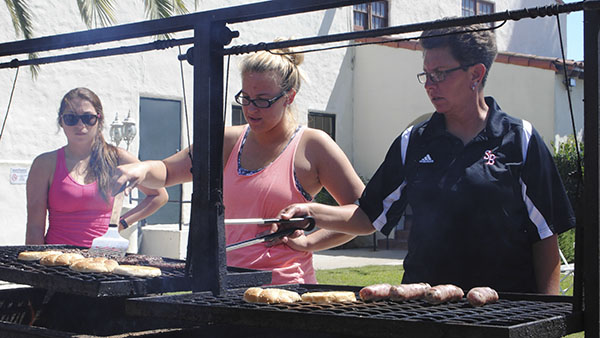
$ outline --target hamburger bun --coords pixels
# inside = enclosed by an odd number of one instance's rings
[[[282,303],[291,303],[301,301],[301,298],[299,294],[293,291],[283,289],[271,288],[263,289],[259,287],[253,287],[246,290],[244,294],[243,299],[248,302],[255,303],[263,303],[267,304]]]
[[[118,265],[117,261],[104,257],[94,257],[90,258],[85,258],[77,261],[70,265],[70,269],[80,272],[111,273]]]
[[[19,253],[17,259],[23,261],[37,261],[39,260],[46,255],[53,254],[62,254],[62,252],[61,251],[53,250],[49,250],[47,251],[24,251]]]
[[[355,293],[351,291],[326,291],[324,292],[308,292],[301,295],[302,301],[307,302],[317,303],[321,304],[326,303],[349,302],[353,302],[357,301]]]
[[[157,277],[162,275],[161,270],[158,268],[149,266],[131,265],[118,265],[112,272],[112,273],[126,276],[143,277],[147,278],[152,277]]]

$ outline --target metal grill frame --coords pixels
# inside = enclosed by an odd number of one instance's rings
[[[287,304],[256,304],[243,301],[244,289],[232,289],[220,295],[204,292],[181,295],[130,299],[126,302],[126,311],[132,315],[162,318],[184,318],[199,325],[210,323],[221,325],[232,325],[278,329],[301,329],[311,332],[345,336],[376,337],[479,337],[485,334],[486,338],[531,337],[559,337],[581,330],[583,325],[581,316],[572,314],[572,297],[503,293],[497,303],[476,308],[471,306],[464,298],[460,301],[437,305],[431,305],[422,300],[415,300],[403,302],[383,301],[370,302],[361,300],[351,303],[317,304],[302,302]],[[297,284],[276,286],[301,293],[307,292],[343,290],[358,293],[360,287],[329,285]]]
[[[195,147],[193,161],[193,192],[188,257],[193,277],[192,286],[194,291],[210,290],[215,294],[223,293],[230,284],[226,267],[224,251],[223,208],[221,194],[222,173],[223,91],[223,55],[284,47],[289,47],[418,31],[431,28],[539,17],[580,10],[584,10],[585,104],[585,167],[587,172],[595,174],[585,176],[583,224],[578,224],[577,233],[574,311],[573,316],[585,315],[585,331],[591,336],[600,336],[600,289],[599,285],[600,265],[599,226],[600,217],[599,204],[600,181],[598,176],[600,135],[599,130],[599,52],[600,0],[587,0],[578,3],[531,8],[520,11],[509,11],[480,16],[414,24],[392,28],[295,40],[282,43],[259,44],[228,52],[222,47],[228,44],[235,35],[227,29],[226,24],[262,19],[368,2],[368,0],[297,0],[293,1],[269,1],[164,19],[0,44],[0,56],[17,55],[99,43],[187,30],[194,30],[194,48],[187,51],[188,61],[203,60],[194,64],[194,144],[207,144],[211,147]],[[16,67],[27,64],[39,64],[34,60],[19,61],[15,60],[0,64],[0,68]],[[118,50],[86,54],[83,58],[122,54],[127,53]],[[70,59],[57,57],[45,60],[46,64]],[[582,293],[585,280],[585,299]]]
[[[66,266],[45,266],[36,261],[21,261],[17,260],[18,253],[24,251],[42,251],[50,249],[60,250],[71,249],[84,249],[75,246],[63,245],[33,245],[31,246],[0,246],[0,275],[3,280],[21,284],[25,284],[55,292],[60,292],[92,297],[131,297],[152,294],[191,290],[191,277],[185,275],[185,269],[171,269],[161,268],[162,276],[153,278],[143,278],[100,273],[78,272],[70,269]],[[250,286],[259,284],[270,283],[271,272],[257,272],[253,270],[229,267],[231,281],[238,286]],[[163,258],[167,262],[184,262],[176,259]]]

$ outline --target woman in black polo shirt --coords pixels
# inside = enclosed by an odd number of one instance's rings
[[[319,227],[356,234],[367,234],[378,230],[387,235],[395,227],[409,204],[413,215],[403,283],[427,282],[433,285],[449,283],[468,289],[477,286],[489,286],[501,291],[559,294],[560,268],[557,235],[575,226],[575,218],[551,155],[537,131],[526,121],[505,114],[493,98],[484,96],[483,89],[489,71],[497,53],[494,33],[481,24],[466,27],[454,27],[425,31],[420,38],[423,49],[423,72],[416,76],[424,87],[436,111],[428,121],[409,127],[394,141],[384,161],[368,184],[357,204],[334,207],[314,203],[292,205],[281,212],[283,218],[301,215],[313,215]]]

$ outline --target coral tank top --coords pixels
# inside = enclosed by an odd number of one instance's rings
[[[273,218],[277,216],[279,211],[293,203],[303,203],[308,201],[296,186],[294,176],[294,160],[297,147],[305,128],[300,128],[280,155],[271,163],[264,168],[251,172],[245,172],[238,161],[248,130],[247,126],[235,145],[225,165],[223,178],[225,213],[225,219],[244,218]],[[272,271],[272,284],[301,283],[317,284],[312,258],[312,252],[305,252],[297,251],[283,244],[272,247],[267,247],[262,243],[227,252],[227,264],[231,266]],[[250,224],[246,225],[226,225],[226,244],[231,244],[256,237],[260,233],[268,229],[268,227]]]
[[[112,197],[106,202],[101,195],[96,182],[88,184],[81,184],[72,179],[67,171],[64,147],[57,151],[57,157],[55,171],[48,195],[49,224],[44,243],[51,244],[64,244],[90,247],[93,239],[106,233],[112,210]]]

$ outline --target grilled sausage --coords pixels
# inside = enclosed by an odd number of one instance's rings
[[[359,295],[362,300],[381,300],[390,298],[390,293],[391,285],[389,284],[375,284],[364,287],[359,291]]]
[[[403,284],[391,287],[390,292],[390,296],[391,300],[398,301],[402,301],[414,299],[418,299],[423,298],[428,289],[432,287],[427,283],[416,283],[412,284]]]
[[[470,290],[467,294],[467,299],[470,304],[475,307],[481,306],[492,303],[496,302],[499,298],[497,292],[493,289],[489,287],[475,287]]]
[[[438,304],[446,302],[454,301],[459,300],[465,295],[462,289],[454,285],[450,284],[445,284],[443,285],[439,285],[429,288],[426,292],[424,297],[426,301],[432,304]]]

